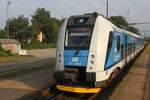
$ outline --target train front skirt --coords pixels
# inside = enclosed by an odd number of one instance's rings
[[[64,91],[76,93],[99,93],[101,90],[101,88],[90,88],[78,87],[74,87],[62,85],[56,85],[57,89],[62,90],[60,91]]]

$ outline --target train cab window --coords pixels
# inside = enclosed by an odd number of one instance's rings
[[[117,51],[118,53],[121,49],[120,42],[120,36],[117,36],[117,45],[116,43],[117,47]]]
[[[109,50],[112,46],[113,37],[113,33],[111,32],[110,31],[109,38],[108,44],[108,48]]]
[[[67,31],[66,32],[66,36],[65,47],[70,48],[75,48],[73,49],[78,48],[88,48],[90,44],[92,29],[92,28],[88,26],[81,26],[83,27],[79,26],[81,27],[77,26],[73,26],[75,27],[69,27]]]

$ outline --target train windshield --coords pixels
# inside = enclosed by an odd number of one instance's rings
[[[92,28],[88,26],[84,26],[80,27],[74,26],[76,27],[69,27],[67,30],[66,34],[66,38],[65,47],[70,48],[74,48],[72,49],[78,48],[82,49],[83,48],[88,48],[90,44],[92,29]]]

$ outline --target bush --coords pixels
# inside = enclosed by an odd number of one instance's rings
[[[0,56],[6,56],[4,57],[11,56],[13,55],[9,52],[11,51],[7,51],[0,47]]]
[[[0,29],[0,38],[7,38],[8,36],[8,32],[7,32],[4,30]]]
[[[51,48],[55,48],[56,47],[55,43],[43,43],[36,41],[32,42],[31,43],[22,45],[22,48],[25,49],[38,49]]]

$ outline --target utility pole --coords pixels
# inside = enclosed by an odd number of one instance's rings
[[[9,40],[9,10],[10,0],[8,0],[7,3],[7,26],[8,38]]]
[[[130,11],[128,9],[127,14],[127,21],[129,24],[129,13]]]
[[[107,19],[109,15],[107,14],[109,13],[108,10],[108,0],[106,0],[106,17]]]

